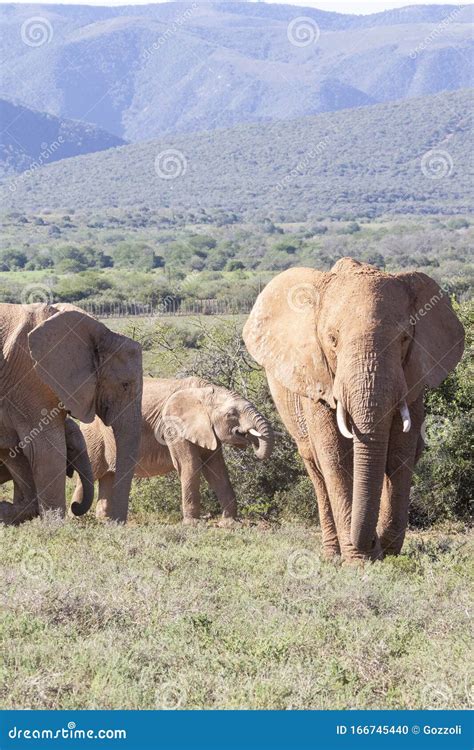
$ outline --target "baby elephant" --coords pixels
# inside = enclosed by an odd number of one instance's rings
[[[200,515],[200,481],[202,473],[216,494],[222,509],[223,524],[236,517],[236,500],[222,452],[222,443],[243,449],[251,445],[258,459],[267,459],[272,451],[274,439],[272,427],[250,402],[225,388],[216,386],[199,378],[192,377],[183,379],[159,379],[145,378],[143,386],[141,445],[134,476],[142,478],[165,475],[175,469],[181,480],[183,522],[189,524],[195,524]],[[95,479],[99,479],[98,517],[106,517],[113,488],[116,454],[112,430],[97,417],[91,424],[82,424],[81,429],[85,438]],[[82,504],[82,488],[79,483],[73,499]]]

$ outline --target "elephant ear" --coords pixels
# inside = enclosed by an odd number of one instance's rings
[[[58,397],[68,411],[79,420],[86,423],[93,421],[95,414],[95,402],[97,383],[97,365],[100,343],[110,332],[104,325],[88,315],[77,310],[57,312],[30,332],[28,338],[29,349],[34,362],[34,367],[38,376]]]
[[[422,391],[425,386],[437,388],[462,358],[464,347],[464,329],[452,308],[448,293],[440,288],[436,282],[423,272],[396,274],[408,287],[412,302],[412,312],[410,320],[414,329],[414,335],[405,361],[404,368],[408,389],[408,401],[412,402]]]
[[[162,428],[166,442],[168,433],[174,439],[181,437],[206,449],[213,450],[217,449],[217,440],[210,417],[208,407],[205,401],[207,395],[212,395],[213,388],[201,388],[193,387],[176,391],[166,402],[162,414]]]
[[[314,400],[325,399],[331,406],[335,406],[332,390],[332,376],[318,338],[317,324],[322,284],[326,274],[307,268],[294,268],[281,273],[271,280],[258,297],[243,330],[243,338],[248,350],[255,360],[291,391]]]

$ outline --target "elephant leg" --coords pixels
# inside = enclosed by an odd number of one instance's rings
[[[340,555],[341,552],[334,518],[324,480],[320,472],[317,468],[313,460],[303,458],[306,469],[314,487],[318,505],[319,518],[322,534],[323,553],[325,557],[330,558]]]
[[[9,457],[3,459],[6,468],[8,473],[8,478],[13,480],[14,484],[13,503],[9,502],[0,502],[0,522],[7,524],[18,524],[24,521],[33,519],[39,513],[37,497],[30,465],[26,457],[21,452],[13,458]]]
[[[98,500],[96,506],[96,517],[100,519],[110,519],[112,516],[110,507],[112,502],[115,474],[112,472],[108,472],[99,479],[99,489]]]
[[[306,402],[305,408],[312,410],[307,422],[313,426],[310,436],[310,441],[313,453],[316,457],[317,461],[329,499],[342,557],[347,562],[362,560],[378,559],[382,555],[378,540],[369,554],[358,551],[350,540],[352,504],[353,482],[353,462],[352,443],[341,436],[337,426],[335,412],[323,404],[319,403],[314,404]]]
[[[216,494],[222,510],[222,518],[225,526],[225,520],[235,519],[237,514],[237,509],[235,493],[231,484],[225,460],[222,452],[222,448],[218,448],[217,450],[202,457],[202,471],[204,476],[211,488]]]
[[[199,448],[195,445],[187,441],[178,441],[169,446],[171,456],[174,466],[178,473],[181,483],[182,503],[183,523],[190,525],[196,524],[200,517],[200,487],[202,464]]]
[[[420,434],[423,417],[423,403],[421,398],[410,406],[410,412],[412,424],[409,433],[403,433],[400,415],[397,413],[394,418],[391,430],[386,469],[377,529],[377,534],[381,541],[382,550],[385,555],[398,555],[403,545],[406,530],[408,523],[408,514],[412,477],[415,464],[420,454]]]
[[[31,440],[24,450],[25,455],[30,464],[37,493],[39,512],[41,516],[48,511],[54,511],[64,518],[66,507],[65,489],[66,473],[66,445],[63,423],[56,429],[49,429]]]

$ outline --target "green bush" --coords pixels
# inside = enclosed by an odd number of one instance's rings
[[[474,305],[472,300],[460,306],[455,304],[457,313],[463,322],[466,332],[465,354],[461,362],[439,388],[426,394],[426,417],[423,431],[426,447],[417,466],[412,493],[411,522],[425,527],[439,521],[458,519],[467,522],[471,516],[471,505],[474,494],[473,466],[474,444],[474,408],[472,387],[473,377],[471,356],[474,331]]]
[[[240,393],[251,400],[272,423],[276,432],[275,450],[269,461],[259,462],[250,450],[241,452],[227,447],[225,453],[230,475],[238,496],[240,516],[254,520],[259,519],[314,521],[317,517],[317,506],[313,488],[293,441],[282,424],[271,397],[263,371],[252,362],[243,344],[240,322],[219,322],[208,326],[198,321],[189,327],[160,322],[148,328],[129,323],[126,332],[141,341],[147,353],[148,371],[154,375],[179,372],[180,376],[196,375]],[[474,493],[472,482],[473,410],[471,384],[472,380],[468,352],[472,339],[473,302],[455,306],[467,330],[466,354],[456,371],[449,376],[440,388],[427,394],[424,433],[427,445],[415,472],[410,515],[411,525],[422,527],[443,521],[468,520],[469,502]],[[140,483],[140,491],[135,490],[134,503],[146,507],[154,508],[168,518],[180,513],[180,489],[175,477]],[[219,508],[216,499],[203,480],[203,513],[218,514]]]

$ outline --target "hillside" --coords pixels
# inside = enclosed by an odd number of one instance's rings
[[[344,15],[301,7],[258,3],[203,3],[198,2],[114,7],[39,5],[1,5],[1,43],[5,52],[0,88],[0,95],[8,99],[19,97],[27,106],[47,111],[59,117],[89,121],[127,140],[138,141],[178,132],[195,132],[255,121],[272,121],[427,95],[472,85],[470,6],[455,5],[410,7],[364,16]]]
[[[16,103],[0,99],[0,176],[8,175],[37,168],[42,165],[77,155],[95,152],[124,144],[123,140],[88,123],[60,119],[47,113],[33,110]]]
[[[472,142],[469,127],[473,97],[469,90],[396,103],[379,105],[267,125],[249,125],[208,133],[176,136],[162,140],[130,145],[49,165],[32,174],[12,192],[4,184],[2,201],[7,209],[27,211],[66,207],[79,209],[143,207],[157,208],[218,209],[253,216],[260,213],[297,220],[308,215],[379,215],[385,213],[460,213],[470,211],[472,187],[469,166]]]

